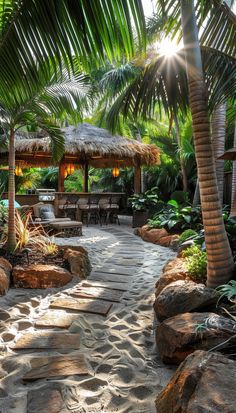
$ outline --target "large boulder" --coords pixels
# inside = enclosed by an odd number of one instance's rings
[[[207,287],[203,284],[198,284],[192,281],[188,280],[180,280],[173,282],[165,287],[156,298],[154,305],[154,309],[159,320],[165,319],[181,313],[189,312],[205,308],[216,302],[218,298],[218,295],[215,290]]]
[[[0,269],[3,269],[6,274],[7,274],[9,278],[11,273],[12,269],[12,266],[10,262],[6,259],[2,257],[0,257]]]
[[[5,295],[9,288],[10,284],[10,275],[12,270],[12,266],[9,261],[2,257],[0,257],[0,296]]]
[[[68,248],[67,248],[64,253],[64,257],[68,262],[70,266],[70,270],[73,275],[77,276],[82,279],[84,279],[88,277],[91,271],[91,266],[90,261],[88,257],[87,251],[83,249],[84,250],[79,250]]]
[[[184,360],[188,355],[198,349],[208,350],[220,344],[222,350],[225,346],[222,344],[235,334],[236,328],[236,322],[225,317],[212,313],[185,313],[170,318],[164,321],[157,327],[156,334],[156,342],[161,357],[164,362],[178,364]],[[231,340],[236,344],[236,338]]]
[[[169,261],[165,266],[164,265],[163,272],[160,277],[156,283],[156,290],[155,295],[158,296],[163,289],[168,285],[175,281],[180,280],[191,280],[189,279],[187,270],[185,266],[185,262],[183,259],[177,258],[176,259]]]
[[[169,235],[167,231],[164,228],[160,229],[152,229],[147,225],[145,225],[139,229],[139,233],[141,237],[144,241],[149,242],[156,244],[159,244],[159,242],[162,237],[166,237]]]
[[[235,373],[236,369],[236,362],[228,359],[218,353],[211,353],[203,351],[198,351],[187,357],[180,366],[167,386],[158,396],[156,400],[156,413],[235,413],[236,409],[236,377]]]
[[[13,270],[13,280],[15,287],[22,288],[42,288],[61,287],[67,284],[71,281],[72,277],[71,273],[65,269],[54,265],[33,264],[26,267],[16,266]]]

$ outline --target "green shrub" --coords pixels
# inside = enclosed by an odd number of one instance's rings
[[[182,243],[189,239],[191,237],[197,235],[197,232],[191,229],[189,229],[185,230],[180,236],[179,239],[179,243]]]
[[[186,268],[190,276],[191,277],[195,279],[200,279],[205,277],[207,273],[207,255],[205,251],[201,251],[198,247],[192,247],[195,248],[195,253],[191,255],[187,256],[186,263]]]
[[[190,247],[183,251],[182,252],[182,257],[185,258],[190,257],[201,252],[200,248],[198,246],[194,245]]]

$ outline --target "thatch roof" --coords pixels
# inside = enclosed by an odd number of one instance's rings
[[[127,139],[117,135],[113,136],[107,130],[84,123],[77,127],[71,126],[62,129],[65,134],[65,153],[64,158],[67,159],[81,161],[88,160],[90,165],[97,167],[105,167],[114,166],[114,161],[118,164],[125,166],[130,166],[138,162],[142,165],[151,165],[158,164],[160,152],[158,148],[154,145],[147,145],[131,139]],[[38,164],[42,165],[45,161],[45,157],[51,156],[50,141],[50,137],[38,137],[36,134],[34,138],[28,135],[18,133],[15,144],[16,150],[16,159],[22,158],[30,162],[30,157],[34,165],[38,157]]]

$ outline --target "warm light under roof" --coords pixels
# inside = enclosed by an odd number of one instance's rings
[[[163,38],[160,43],[157,44],[158,53],[163,56],[170,57],[176,54],[182,47],[182,45],[181,44],[177,44],[175,41],[168,38]]]

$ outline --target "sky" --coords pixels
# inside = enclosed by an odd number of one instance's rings
[[[148,17],[152,15],[153,11],[153,6],[155,9],[155,0],[142,0],[145,16],[146,16]],[[236,14],[236,0],[235,3],[232,9],[235,14]]]

